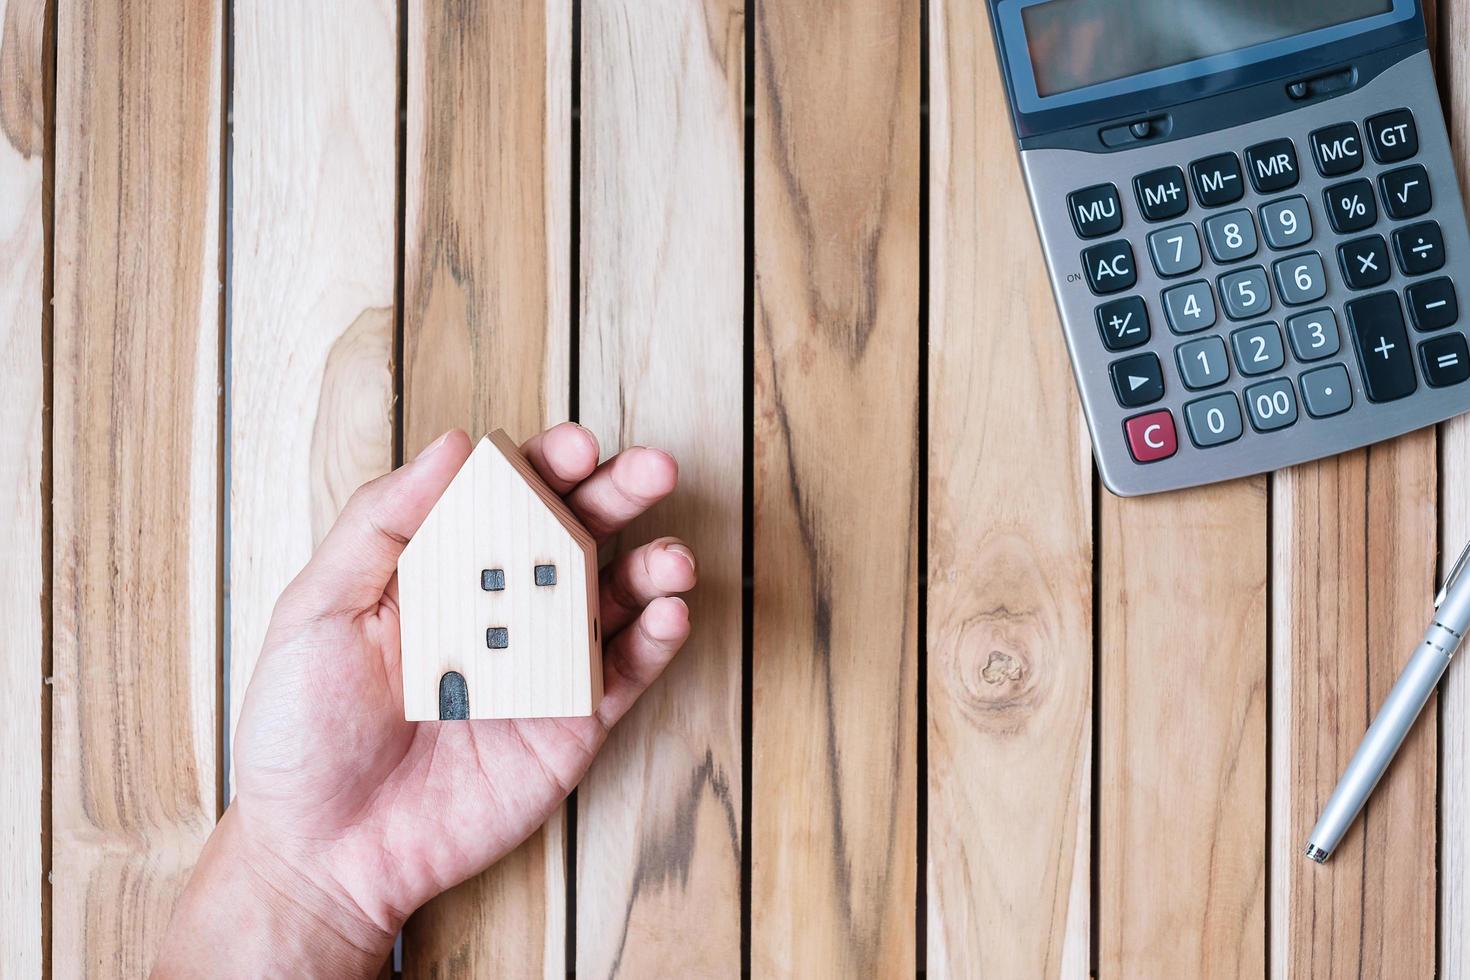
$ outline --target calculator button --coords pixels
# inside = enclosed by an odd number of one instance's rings
[[[1321,256],[1313,251],[1277,261],[1273,267],[1277,283],[1278,293],[1284,303],[1290,306],[1304,305],[1321,299],[1326,294],[1326,279]]]
[[[1293,425],[1298,417],[1294,390],[1289,379],[1279,378],[1260,383],[1245,390],[1244,395],[1253,426],[1257,431],[1266,432],[1282,429]]]
[[[1171,288],[1163,293],[1163,302],[1169,327],[1174,333],[1184,335],[1212,327],[1217,322],[1217,313],[1212,291],[1208,282],[1201,280]]]
[[[1462,383],[1470,377],[1470,353],[1464,336],[1457,332],[1428,340],[1420,344],[1419,349],[1426,381],[1432,387],[1445,387]]]
[[[1317,169],[1325,177],[1339,176],[1357,171],[1363,164],[1363,152],[1358,128],[1355,123],[1347,122],[1320,129],[1311,134],[1310,140]]]
[[[1354,233],[1370,227],[1377,222],[1377,206],[1372,184],[1367,179],[1357,179],[1327,188],[1324,192],[1325,206],[1333,229],[1340,234]]]
[[[1125,423],[1125,430],[1131,455],[1139,463],[1146,463],[1168,458],[1174,455],[1177,450],[1177,436],[1172,416],[1166,409],[1130,418]]]
[[[1215,335],[1180,345],[1176,348],[1176,359],[1185,388],[1196,390],[1212,387],[1227,380],[1229,375],[1227,352],[1223,340]]]
[[[1204,222],[1205,237],[1211,254],[1217,263],[1225,263],[1242,260],[1252,256],[1258,251],[1258,242],[1253,215],[1249,210],[1240,209],[1213,216]]]
[[[1235,396],[1228,392],[1191,402],[1185,406],[1186,424],[1192,441],[1198,448],[1207,448],[1231,442],[1240,437],[1243,429],[1242,416]]]
[[[1199,269],[1203,262],[1199,234],[1192,224],[1185,223],[1168,227],[1151,233],[1148,237],[1148,244],[1154,267],[1161,277],[1173,277],[1190,273]]]
[[[1153,403],[1163,397],[1164,387],[1161,366],[1157,356],[1152,353],[1143,353],[1110,364],[1110,373],[1118,401],[1124,408],[1134,408]]]
[[[1381,164],[1389,164],[1407,159],[1415,155],[1419,148],[1417,133],[1412,113],[1405,108],[1381,114],[1371,118],[1365,123],[1374,158]]]
[[[1238,157],[1232,152],[1218,154],[1191,163],[1190,168],[1197,199],[1202,207],[1218,207],[1240,200],[1244,193],[1244,181]]]
[[[1131,288],[1136,282],[1136,272],[1132,247],[1128,240],[1117,240],[1089,247],[1081,254],[1089,286],[1095,294],[1103,295],[1122,291]]]
[[[1123,223],[1121,205],[1115,184],[1106,183],[1072,192],[1068,197],[1068,206],[1076,232],[1081,238],[1094,238],[1112,234],[1118,231]]]
[[[1351,384],[1347,370],[1342,364],[1334,364],[1302,374],[1299,380],[1304,404],[1309,415],[1315,418],[1325,418],[1340,414],[1348,410],[1352,404]]]
[[[1417,387],[1407,335],[1397,294],[1392,292],[1382,292],[1350,301],[1346,306],[1347,320],[1362,371],[1367,398],[1373,402],[1386,402],[1405,397],[1413,392]]]
[[[1140,175],[1134,178],[1135,191],[1142,215],[1149,221],[1160,221],[1183,214],[1188,208],[1188,198],[1183,171],[1178,166],[1169,166]]]
[[[1387,250],[1387,244],[1381,235],[1370,235],[1340,245],[1338,249],[1340,267],[1347,285],[1352,289],[1359,290],[1376,287],[1388,281],[1391,271]]]
[[[1381,174],[1379,178],[1380,190],[1386,210],[1391,219],[1400,220],[1415,217],[1428,212],[1432,206],[1432,193],[1427,172],[1422,165],[1416,164]]]
[[[1444,264],[1444,243],[1440,227],[1435,221],[1424,221],[1396,230],[1393,235],[1394,248],[1401,271],[1407,276],[1422,275],[1439,270]]]
[[[1122,351],[1136,347],[1148,341],[1150,334],[1149,316],[1144,301],[1140,296],[1130,296],[1102,304],[1096,308],[1096,319],[1105,347],[1111,351]]]
[[[1456,291],[1452,281],[1445,277],[1415,283],[1405,290],[1410,319],[1416,329],[1422,332],[1435,331],[1455,324],[1458,319],[1458,307]]]
[[[1231,341],[1237,366],[1242,374],[1249,376],[1261,375],[1278,370],[1284,365],[1284,353],[1280,333],[1275,324],[1267,322],[1240,329],[1231,334]]]
[[[1300,195],[1263,205],[1260,210],[1261,223],[1267,243],[1274,249],[1279,250],[1300,246],[1311,240],[1313,233],[1312,221],[1306,199]]]
[[[1332,310],[1326,308],[1296,315],[1288,319],[1286,325],[1289,342],[1296,357],[1300,360],[1309,362],[1332,356],[1340,350],[1340,340],[1336,318]]]
[[[1258,193],[1267,194],[1289,189],[1297,184],[1299,177],[1297,157],[1293,142],[1288,138],[1282,138],[1255,145],[1246,151],[1246,167],[1253,185]]]
[[[1271,306],[1270,291],[1264,268],[1258,266],[1219,277],[1219,289],[1222,303],[1228,318],[1237,320],[1246,319],[1265,313]]]

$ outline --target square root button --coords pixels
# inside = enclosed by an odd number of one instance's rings
[[[1136,462],[1147,463],[1169,458],[1177,452],[1177,434],[1172,416],[1166,409],[1133,417],[1125,421],[1125,430],[1130,451]]]

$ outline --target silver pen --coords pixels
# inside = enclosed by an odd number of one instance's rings
[[[1331,855],[1363,807],[1444,674],[1456,650],[1470,628],[1470,576],[1463,575],[1470,555],[1468,543],[1449,573],[1435,601],[1436,612],[1420,646],[1395,683],[1367,731],[1362,742],[1334,790],[1307,842],[1306,855],[1320,864]]]

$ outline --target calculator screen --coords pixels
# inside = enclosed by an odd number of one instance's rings
[[[1149,71],[1169,67],[1391,12],[1394,0],[1132,0],[1049,0],[1024,6],[1021,13],[1038,96],[1045,97]]]

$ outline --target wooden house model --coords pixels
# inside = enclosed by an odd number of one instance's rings
[[[398,564],[405,715],[410,720],[428,720],[584,716],[592,714],[602,695],[601,637],[598,620],[597,545],[561,499],[543,481],[507,435],[499,429],[482,439],[405,549]]]

